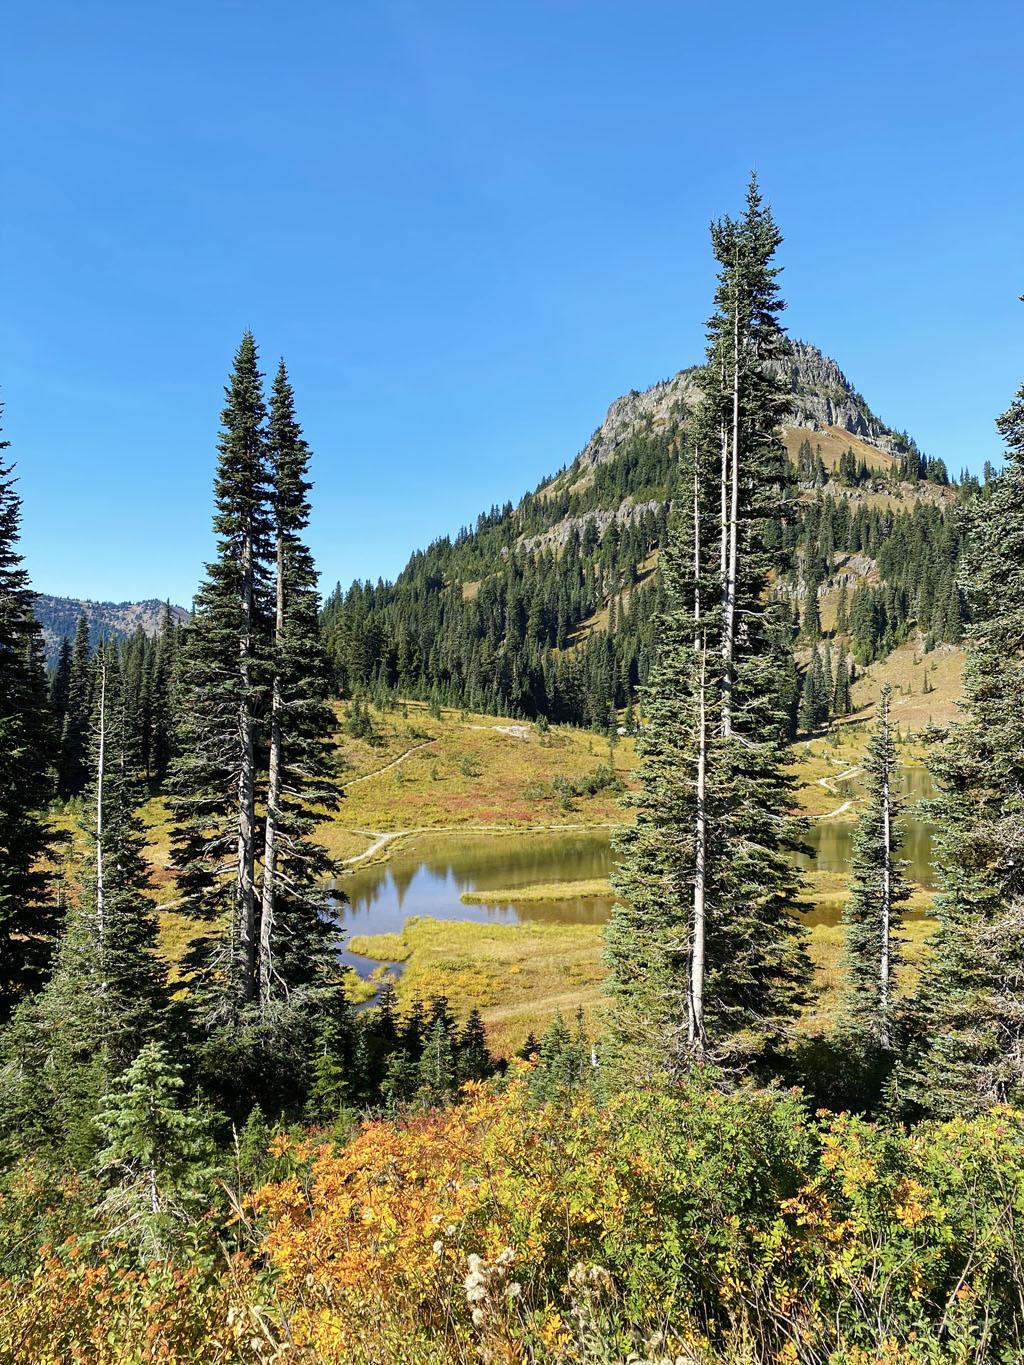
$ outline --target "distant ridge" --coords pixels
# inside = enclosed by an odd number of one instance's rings
[[[97,602],[86,599],[74,599],[38,593],[35,599],[35,615],[43,627],[47,664],[51,666],[55,662],[63,636],[73,637],[80,617],[84,615],[89,623],[91,645],[94,650],[102,640],[117,640],[130,638],[140,626],[146,635],[153,637],[159,630],[166,603],[158,599],[150,599],[138,602]],[[188,610],[172,604],[170,609],[173,619],[180,623],[190,620]]]

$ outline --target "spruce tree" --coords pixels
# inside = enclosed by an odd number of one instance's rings
[[[182,1106],[183,1077],[164,1046],[150,1041],[111,1088],[96,1123],[106,1145],[96,1158],[96,1171],[106,1191],[102,1206],[122,1239],[134,1245],[143,1257],[161,1259],[183,1238],[208,1207],[218,1168],[209,1112]]]
[[[901,776],[891,720],[891,687],[887,684],[882,688],[874,734],[869,742],[863,765],[866,776],[867,806],[859,818],[853,841],[850,894],[844,913],[846,991],[845,1010],[855,1035],[872,1051],[891,1053],[896,1042],[894,983],[894,971],[902,961],[900,929],[910,889],[902,872],[906,864],[898,858],[901,840],[897,822],[902,811]]]
[[[916,1034],[901,1075],[904,1092],[924,1111],[941,1116],[974,1113],[999,1102],[1024,1102],[1024,853],[1020,755],[1024,747],[1024,437],[1024,385],[997,424],[1008,448],[1005,469],[985,487],[989,496],[968,510],[966,560],[971,621],[963,683],[965,721],[951,727],[946,743],[929,763],[942,791],[933,808],[939,825],[936,847],[941,890],[936,902],[938,925],[913,1011]]]
[[[632,1076],[678,1075],[699,1059],[713,1059],[739,1073],[765,1059],[785,1035],[810,975],[800,927],[789,912],[797,887],[787,852],[798,842],[790,782],[784,771],[788,723],[784,699],[789,680],[788,611],[781,599],[767,597],[769,574],[784,567],[780,538],[770,532],[790,515],[785,499],[789,463],[776,431],[789,401],[781,384],[765,366],[782,348],[775,268],[770,264],[780,236],[752,181],[743,219],[715,224],[712,243],[721,268],[702,384],[705,397],[689,434],[674,521],[662,559],[663,610],[658,627],[659,656],[643,699],[647,722],[638,742],[640,788],[628,798],[637,808],[637,823],[617,837],[616,906],[606,932],[609,989],[615,998],[613,1049],[617,1065]]]
[[[7,1018],[20,995],[38,985],[50,955],[58,911],[43,866],[55,843],[46,821],[45,808],[52,795],[54,746],[43,661],[41,628],[33,616],[33,596],[18,548],[22,510],[12,466],[3,455],[9,443],[0,441],[0,1022]]]
[[[803,623],[803,632],[807,642],[814,644],[822,639],[822,631],[817,591],[819,583],[815,577],[808,582],[805,603]]]
[[[827,723],[830,698],[825,678],[821,656],[816,647],[812,652],[803,680],[798,717],[800,728],[808,732],[813,732]]]
[[[848,716],[852,710],[850,667],[845,649],[841,648],[836,667],[835,679],[832,703],[832,712],[837,716]]]

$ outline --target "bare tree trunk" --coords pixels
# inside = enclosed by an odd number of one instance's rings
[[[706,807],[707,734],[705,693],[706,677],[706,642],[702,632],[700,587],[702,526],[700,512],[700,454],[694,449],[694,501],[693,506],[695,651],[700,652],[701,664],[699,691],[697,745],[698,757],[696,794],[693,937],[690,968],[689,1041],[692,1048],[702,1046],[705,963],[706,913],[706,854],[707,850]]]
[[[887,1050],[891,1045],[889,1017],[892,855],[891,850],[891,808],[889,742],[889,709],[888,698],[884,696],[882,714],[884,754],[882,790],[883,843],[880,975],[880,991],[879,998],[881,1018],[880,1042]]]
[[[707,827],[706,810],[707,736],[706,709],[706,646],[702,640],[698,721],[698,756],[695,833],[694,915],[692,959],[691,964],[691,1044],[699,1050],[703,1049],[706,919]]]
[[[238,723],[241,754],[238,788],[238,822],[236,888],[236,916],[243,961],[242,999],[247,1002],[253,999],[256,983],[254,856],[255,821],[255,745],[251,695],[254,576],[252,539],[247,534],[242,549],[242,616],[239,647],[239,670],[240,696]]]
[[[740,368],[739,314],[738,299],[734,297],[732,423],[730,494],[730,504],[728,522],[728,561],[724,588],[725,615],[723,629],[722,724],[723,735],[728,736],[732,733],[732,704],[733,664],[735,643],[738,560],[738,533],[740,438],[739,407]]]
[[[104,793],[106,718],[106,665],[104,661],[101,665],[101,681],[97,765],[96,826],[96,920],[98,941],[102,950],[105,928],[103,835],[104,827]]]
[[[265,1010],[269,1005],[273,972],[272,944],[276,894],[278,814],[282,780],[281,763],[282,738],[281,727],[282,699],[280,677],[280,659],[284,636],[284,537],[279,532],[277,540],[275,645],[275,660],[272,701],[269,771],[260,925],[259,964],[259,985],[261,1009]]]

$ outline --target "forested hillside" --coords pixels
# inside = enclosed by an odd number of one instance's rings
[[[658,568],[673,502],[680,494],[680,455],[690,436],[700,397],[697,370],[686,370],[642,393],[632,392],[612,404],[604,422],[573,462],[513,506],[493,507],[453,538],[441,538],[413,556],[396,582],[336,587],[325,604],[323,619],[336,689],[343,695],[390,689],[480,709],[606,728],[646,682],[655,652],[654,624],[663,605]],[[953,484],[943,463],[923,457],[910,436],[883,425],[830,359],[801,342],[791,342],[774,367],[790,389],[792,409],[782,433],[791,463],[787,495],[796,515],[774,518],[767,535],[784,553],[771,590],[791,604],[793,643],[811,647],[828,634],[853,657],[847,667],[872,662],[918,631],[924,648],[962,639],[966,609],[954,576],[961,549],[958,509],[977,492],[978,481],[965,476]],[[786,683],[795,725],[799,682]],[[842,713],[845,702],[830,695],[828,709]]]
[[[112,603],[60,597],[37,593],[35,597],[35,615],[42,628],[47,663],[51,668],[57,660],[62,638],[74,636],[80,619],[84,617],[88,623],[90,645],[94,648],[103,640],[118,641],[129,639],[139,633],[151,638],[158,634],[166,611],[174,623],[183,624],[188,618],[188,613],[184,608],[155,599],[133,602]]]

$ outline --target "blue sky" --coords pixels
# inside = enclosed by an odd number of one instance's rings
[[[957,470],[1000,455],[994,421],[1024,377],[1024,131],[1018,93],[1024,10],[1018,3],[681,3],[521,0],[346,3],[183,0],[165,6],[25,0],[7,10],[0,101],[5,130],[0,389],[25,503],[23,549],[39,590],[92,598],[191,597],[210,549],[211,483],[223,384],[242,330],[253,328],[267,369],[284,353],[316,461],[312,543],[325,583],[397,574],[410,552],[524,490],[577,454],[613,398],[699,360],[714,277],[706,235],[710,218],[738,208],[753,164],[787,239],[780,253],[789,330],[830,352],[879,414]]]

